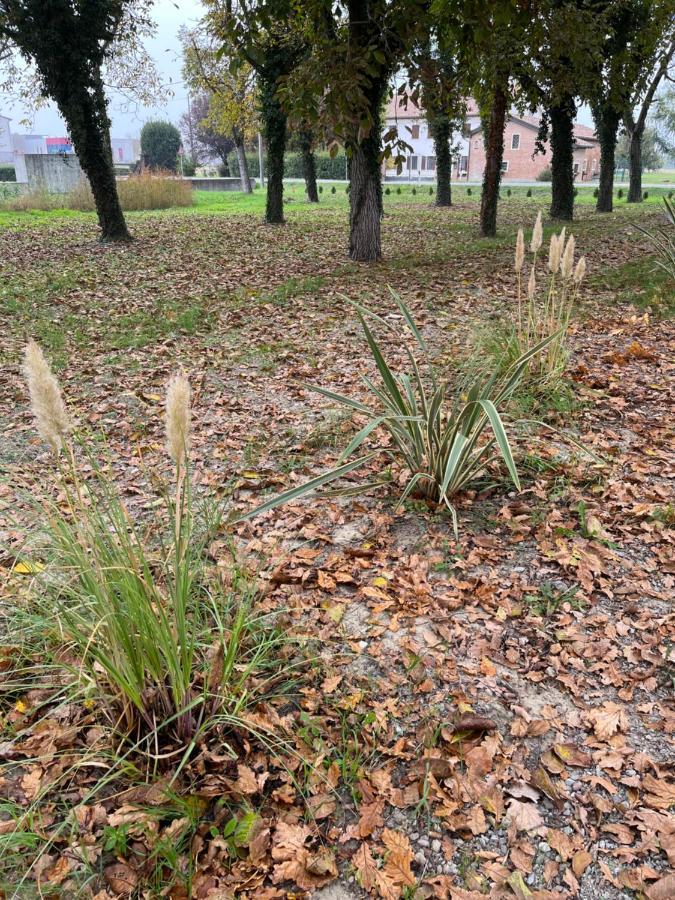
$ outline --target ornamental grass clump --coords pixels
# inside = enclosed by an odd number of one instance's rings
[[[459,528],[454,498],[473,483],[485,476],[492,464],[502,460],[515,487],[520,488],[519,477],[501,411],[509,402],[531,360],[546,349],[557,335],[550,335],[524,353],[502,378],[498,372],[465,376],[455,385],[444,379],[432,363],[429,350],[406,305],[393,294],[410,336],[404,347],[409,365],[408,372],[395,372],[386,360],[382,347],[368,324],[370,319],[400,340],[400,331],[375,313],[359,305],[354,305],[379,376],[379,383],[364,375],[363,382],[371,401],[366,403],[314,385],[304,385],[366,418],[366,422],[342,453],[336,468],[259,506],[242,517],[247,518],[304,495],[381,457],[404,470],[405,486],[398,504],[412,495],[446,506],[452,517],[455,534]],[[383,476],[362,485],[352,485],[341,493],[354,494],[385,483],[387,479]],[[371,452],[348,462],[369,438],[382,437]]]
[[[33,341],[26,347],[24,368],[38,430],[52,450],[56,463],[55,501],[46,497],[35,500],[38,536],[30,569],[35,575],[34,600],[44,622],[52,622],[53,639],[64,648],[85,694],[96,697],[96,707],[106,713],[109,725],[134,740],[136,748],[155,755],[168,747],[185,754],[214,723],[232,723],[256,692],[248,683],[252,672],[259,675],[278,636],[252,615],[250,594],[236,578],[233,596],[224,596],[218,579],[208,577],[204,561],[209,528],[196,526],[189,460],[191,417],[189,381],[182,373],[174,376],[167,385],[165,419],[166,443],[174,474],[157,519],[142,527],[117,490],[108,465],[101,465],[81,435],[73,428],[57,381],[39,347]]]
[[[544,389],[550,389],[560,382],[568,359],[567,333],[579,286],[585,276],[586,268],[585,257],[581,257],[575,265],[575,240],[573,235],[566,237],[566,228],[551,236],[548,255],[547,273],[538,262],[543,240],[542,213],[538,213],[529,247],[531,258],[525,293],[523,289],[525,256],[525,241],[522,229],[518,230],[514,263],[517,279],[517,321],[504,343],[507,361],[520,359],[530,349],[546,341],[546,347],[529,360],[528,375]],[[539,291],[540,280],[545,286]]]
[[[665,213],[665,221],[659,228],[651,231],[637,225],[640,231],[648,237],[657,255],[656,264],[665,271],[670,278],[675,279],[675,205],[669,202],[669,199],[664,197]]]

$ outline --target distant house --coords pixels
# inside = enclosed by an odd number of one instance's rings
[[[544,153],[535,153],[540,121],[537,117],[510,115],[506,124],[504,138],[504,153],[502,165],[502,179],[507,180],[533,180],[551,164],[551,152],[548,142],[544,144]],[[573,166],[575,180],[584,181],[591,179],[598,174],[600,154],[599,142],[592,129],[584,125],[574,124],[574,135]],[[468,177],[474,179],[480,179],[483,173],[486,159],[481,121],[469,133]]]
[[[434,145],[423,110],[409,101],[406,108],[402,105],[400,97],[396,96],[390,100],[385,119],[384,133],[393,131],[413,149],[405,153],[405,163],[401,174],[390,163],[385,169],[385,177],[396,180],[414,180],[426,178],[435,178],[436,160]],[[508,118],[505,130],[505,147],[502,168],[504,181],[532,180],[550,165],[550,147],[545,143],[543,153],[535,154],[540,119],[535,116],[521,116],[513,113]],[[463,132],[453,135],[453,163],[452,178],[459,179],[481,180],[485,165],[485,155],[482,125],[478,109],[473,100],[469,100]],[[575,124],[574,170],[575,180],[586,181],[598,176],[600,155],[599,142],[591,127]]]

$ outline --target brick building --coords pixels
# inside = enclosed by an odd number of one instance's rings
[[[434,145],[423,110],[409,101],[406,108],[401,105],[400,98],[396,96],[390,100],[385,119],[384,133],[394,132],[413,149],[408,151],[402,172],[398,173],[391,163],[385,167],[385,177],[394,180],[413,180],[435,178],[436,162]],[[534,180],[541,171],[550,165],[550,148],[545,144],[545,153],[534,155],[540,119],[534,116],[520,116],[515,113],[509,116],[505,130],[505,147],[503,169],[503,181]],[[482,178],[485,162],[482,126],[478,109],[473,101],[469,99],[464,129],[453,136],[453,179],[459,180],[468,179],[476,181]],[[599,144],[592,128],[577,124],[575,128],[574,171],[576,181],[588,181],[598,176],[600,155]]]
[[[502,168],[502,177],[504,181],[533,180],[552,163],[549,143],[544,144],[544,153],[535,153],[540,119],[532,116],[521,116],[510,115],[506,124],[504,138],[504,154]],[[575,181],[588,181],[598,176],[600,155],[599,142],[592,129],[575,123],[574,132],[575,141],[573,162]],[[485,165],[485,154],[482,125],[479,121],[476,126],[469,131],[467,168],[469,179],[481,179]]]

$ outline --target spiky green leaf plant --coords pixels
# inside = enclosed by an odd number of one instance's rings
[[[675,279],[675,206],[664,196],[665,212],[665,224],[652,231],[637,225],[639,230],[649,238],[657,255],[656,264],[665,271],[671,279]]]
[[[379,376],[379,384],[367,377],[362,378],[372,400],[368,404],[315,385],[305,386],[365,417],[367,421],[341,454],[337,467],[264,503],[240,518],[245,519],[307,494],[361,467],[381,455],[406,468],[408,479],[399,502],[412,495],[426,498],[447,506],[457,532],[457,515],[453,498],[479,477],[490,463],[502,459],[513,482],[520,489],[518,474],[501,411],[515,391],[530,361],[558,337],[557,333],[550,334],[519,357],[503,378],[496,373],[476,376],[453,387],[435,369],[425,342],[404,301],[391,291],[412,339],[404,344],[410,371],[397,374],[387,362],[384,351],[369,324],[370,319],[399,337],[398,332],[383,318],[358,304],[354,305]],[[366,440],[382,430],[390,440],[350,463],[349,458],[359,450]],[[352,485],[346,490],[354,494],[360,487]],[[360,486],[363,491],[372,488],[373,482]]]

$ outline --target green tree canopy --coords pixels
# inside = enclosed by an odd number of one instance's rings
[[[165,169],[171,171],[175,171],[177,167],[178,154],[181,146],[181,138],[179,130],[172,123],[157,120],[146,123],[141,130],[141,153],[146,164],[155,169]]]

